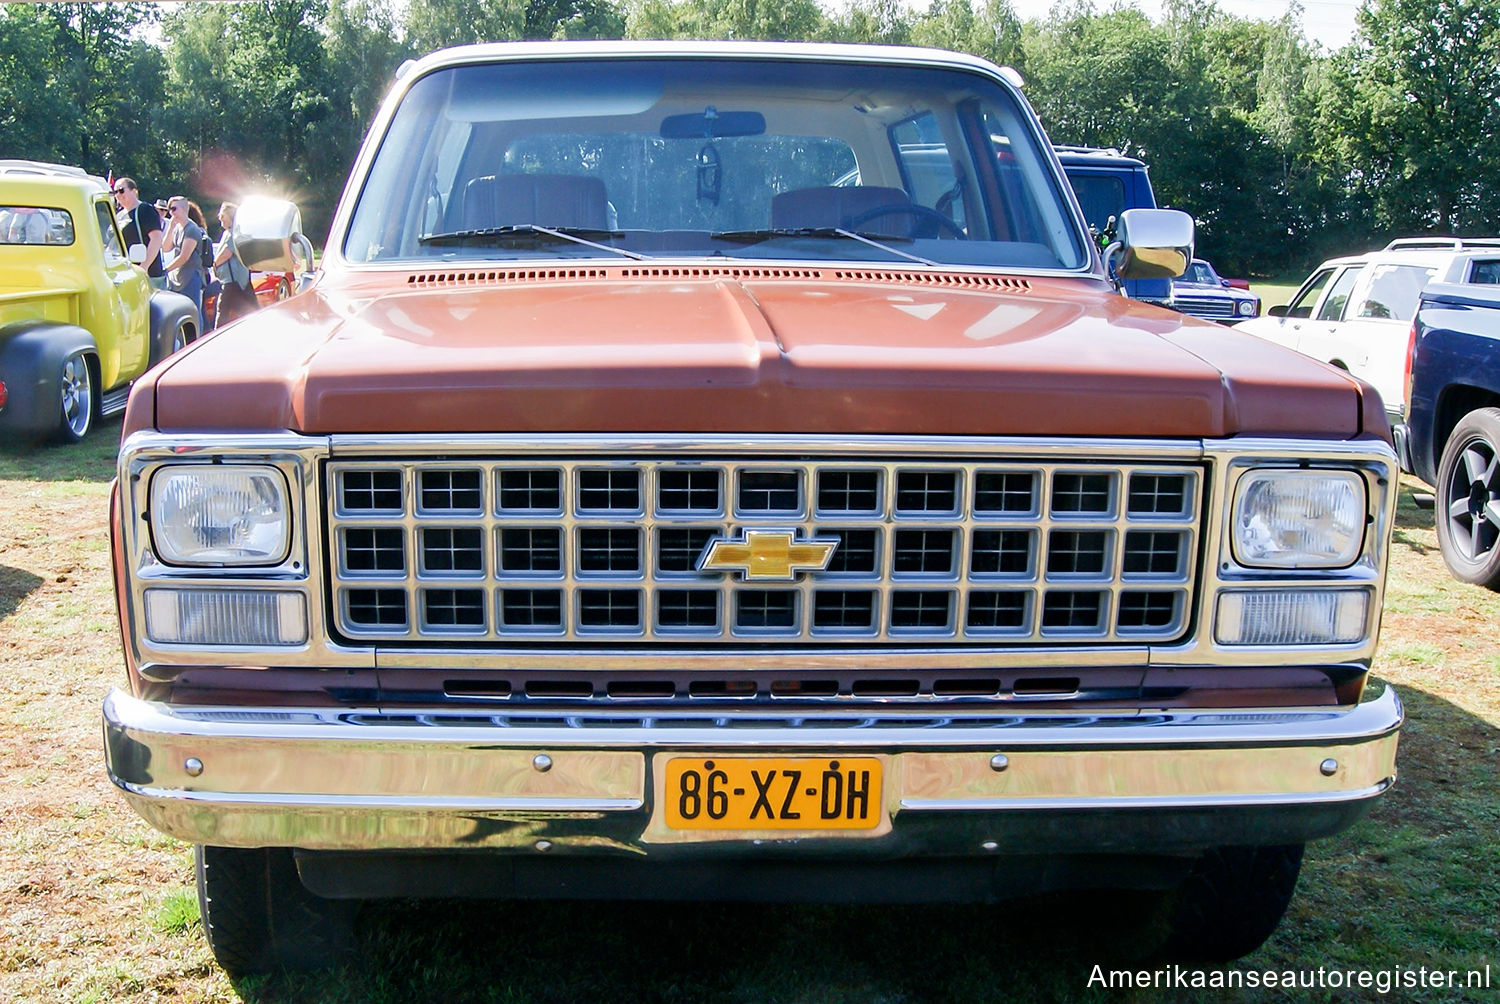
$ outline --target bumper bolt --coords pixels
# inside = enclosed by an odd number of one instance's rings
[[[1008,768],[1009,764],[1008,757],[1003,754],[995,754],[990,761],[990,765],[993,770],[997,772],[1003,772]]]
[[[191,757],[184,761],[184,771],[191,777],[198,777],[204,772],[204,765],[201,760],[195,757]]]
[[[532,759],[533,767],[539,772],[547,772],[554,765],[551,757],[545,754],[538,754]]]
[[[1333,758],[1329,758],[1322,761],[1320,765],[1320,772],[1325,776],[1331,777],[1336,774],[1339,768],[1339,764],[1337,760]]]
[[[535,850],[542,853],[545,853],[551,850],[553,845],[549,840],[538,840],[535,845]]]

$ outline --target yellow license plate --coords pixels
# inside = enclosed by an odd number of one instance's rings
[[[709,756],[705,757],[672,757],[666,764],[663,798],[666,824],[673,829],[780,830],[874,829],[883,821],[881,760],[870,757],[803,758],[744,758]]]

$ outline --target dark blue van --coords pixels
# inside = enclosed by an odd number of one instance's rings
[[[1157,207],[1145,164],[1140,160],[1120,154],[1117,150],[1058,145],[1054,149],[1075,193],[1086,220],[1096,233],[1104,233],[1111,216],[1117,218],[1125,209]],[[1126,294],[1133,298],[1170,306],[1172,291],[1171,281],[1167,279],[1127,280],[1124,284]]]

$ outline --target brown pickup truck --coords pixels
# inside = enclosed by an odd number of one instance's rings
[[[1176,955],[1227,959],[1268,937],[1292,896],[1304,842],[1342,831],[1393,783],[1400,701],[1369,677],[1384,587],[1398,471],[1380,398],[1347,374],[1240,333],[1122,298],[1107,279],[1172,275],[1191,259],[1190,221],[1166,210],[1125,213],[1114,245],[1101,257],[1016,76],[969,56],[905,48],[747,44],[565,44],[473,46],[430,55],[400,74],[358,158],[311,290],[191,346],[143,379],[130,398],[113,512],[115,571],[129,680],[104,706],[109,774],[150,823],[196,845],[202,914],[216,958],[231,972],[331,962],[346,948],[353,902],[395,896],[987,901],[1046,888],[1153,889]]]

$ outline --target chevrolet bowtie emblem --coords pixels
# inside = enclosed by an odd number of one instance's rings
[[[742,539],[716,538],[710,542],[699,561],[699,571],[738,571],[745,581],[791,581],[801,571],[820,571],[826,568],[838,544],[837,539],[811,539],[797,540],[794,532],[787,530],[745,530]]]

